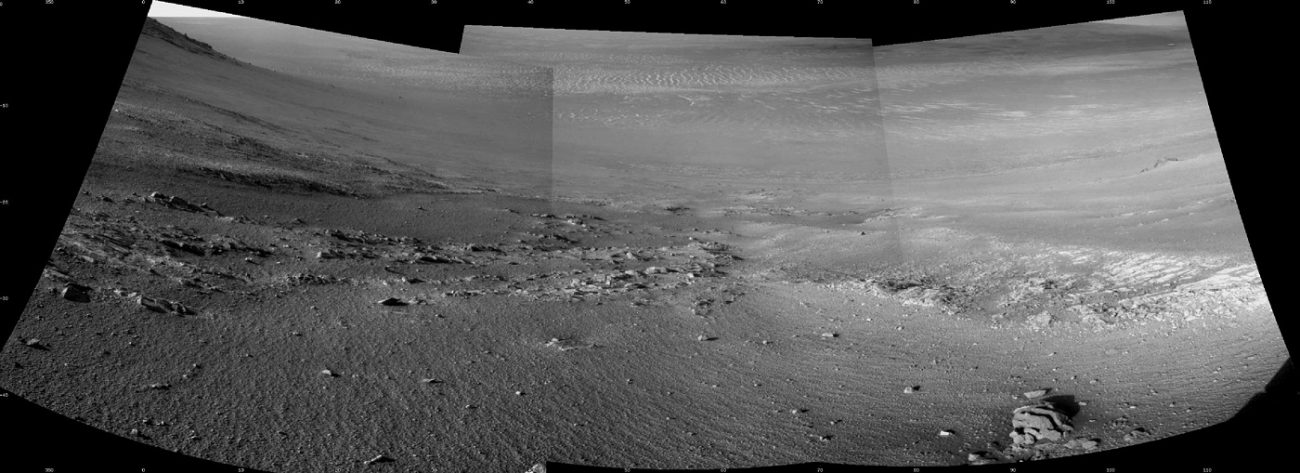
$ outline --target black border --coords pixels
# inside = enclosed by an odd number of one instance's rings
[[[1049,26],[1184,9],[1219,140],[1257,264],[1288,347],[1295,345],[1294,301],[1287,292],[1288,272],[1296,260],[1290,256],[1289,214],[1275,212],[1293,200],[1291,176],[1284,173],[1286,147],[1271,111],[1286,91],[1268,88],[1259,80],[1278,64],[1263,63],[1246,52],[1270,49],[1274,44],[1255,33],[1260,18],[1282,14],[1258,3],[1235,0],[1150,1],[996,0],[905,0],[876,1],[844,0],[763,2],[752,0],[635,0],[532,0],[423,0],[206,0],[175,0],[183,4],[279,22],[446,51],[457,51],[463,24],[639,31],[871,38],[876,46]],[[0,211],[0,334],[10,334],[57,238],[96,147],[143,24],[148,0],[0,0]],[[965,468],[981,471],[1115,471],[1222,472],[1278,467],[1288,461],[1290,429],[1300,419],[1294,370],[1289,359],[1266,388],[1227,423],[1168,439],[1064,459]],[[187,457],[101,431],[63,417],[0,389],[0,472],[93,471],[97,472],[240,471],[237,467]],[[811,464],[730,471],[928,471],[953,467],[893,468]],[[548,463],[549,471],[624,471]]]

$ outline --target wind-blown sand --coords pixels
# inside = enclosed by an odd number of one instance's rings
[[[1074,412],[1072,437],[1104,449],[1175,435],[1226,420],[1263,384],[1287,356],[1247,246],[1197,84],[1169,82],[1189,68],[1185,31],[1151,33],[1136,47],[1117,25],[1079,25],[1062,58],[1021,58],[1052,70],[981,69],[934,52],[963,46],[1005,51],[1041,31],[875,51],[878,90],[847,85],[845,95],[884,110],[884,128],[851,149],[889,151],[861,163],[858,174],[730,164],[737,156],[654,161],[597,157],[620,142],[587,140],[608,125],[556,114],[556,155],[547,150],[552,123],[487,126],[520,110],[562,110],[594,100],[583,91],[627,84],[603,75],[551,95],[530,93],[571,77],[546,65],[428,55],[462,77],[513,77],[505,85],[453,79],[455,95],[414,84],[366,87],[369,76],[274,70],[274,47],[243,63],[158,23],[148,23],[89,173],[45,274],[0,361],[0,385],[95,427],[198,457],[276,471],[522,471],[540,460],[654,468],[718,468],[816,461],[893,465],[958,465],[980,450],[999,460],[1078,454],[1093,446],[1076,442],[1010,448],[1011,412],[1039,388]],[[1033,101],[1034,111],[991,106],[1003,73],[1028,83],[1059,84],[1043,96],[1098,89],[1095,96]],[[649,99],[730,80],[790,79],[748,70],[742,78],[721,67],[656,79]],[[251,25],[243,20],[176,20],[199,36]],[[366,65],[360,44],[336,38],[325,44]],[[652,143],[660,125],[632,124],[627,134]],[[1167,86],[1129,109],[1122,105],[1156,81]],[[726,92],[706,91],[682,99],[688,107]],[[1149,69],[1128,67],[1147,56],[1167,60]],[[1074,151],[1045,148],[1047,143],[1088,143]],[[681,118],[689,131],[707,111]],[[393,461],[367,466],[379,454]]]

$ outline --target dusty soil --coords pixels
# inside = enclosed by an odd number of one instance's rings
[[[428,166],[412,161],[432,144],[396,131],[419,115],[421,106],[385,110],[382,91],[350,89],[238,62],[158,24],[147,28],[88,176],[35,296],[0,357],[0,384],[42,405],[98,428],[198,457],[276,471],[522,471],[540,460],[651,468],[717,468],[819,461],[885,465],[960,465],[981,450],[993,461],[1070,455],[1177,435],[1225,420],[1261,387],[1287,356],[1240,227],[1218,154],[1203,141],[1153,140],[1139,160],[1128,147],[1102,157],[953,177],[925,175],[888,181],[713,172],[710,165],[652,164],[619,178],[617,162],[583,169],[609,173],[600,185],[577,186],[579,175],[557,173],[554,194],[539,195],[526,173],[487,176],[452,157]],[[1070,441],[1012,447],[1010,415],[1037,389],[1072,415]],[[366,464],[380,454],[394,461]]]

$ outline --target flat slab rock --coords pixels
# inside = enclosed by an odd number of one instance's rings
[[[1050,403],[1045,402],[1037,404],[1019,407],[1013,411],[1012,420],[1013,431],[1009,434],[1016,445],[1030,445],[1042,441],[1060,441],[1074,428],[1070,425],[1069,416]]]
[[[86,303],[91,301],[90,294],[91,288],[83,285],[73,283],[69,283],[64,286],[60,293],[62,298],[70,301]]]

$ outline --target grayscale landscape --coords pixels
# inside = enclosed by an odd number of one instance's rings
[[[522,472],[543,461],[640,468],[722,468],[818,461],[878,465],[953,465],[1073,456],[1169,437],[1225,421],[1262,387],[1287,357],[1241,223],[1181,14],[1145,21],[1103,22],[883,47],[852,39],[726,37],[467,27],[460,56],[246,19],[170,18],[147,22],[88,174],[35,294],[0,357],[0,386],[90,426],[187,455],[271,471]]]

